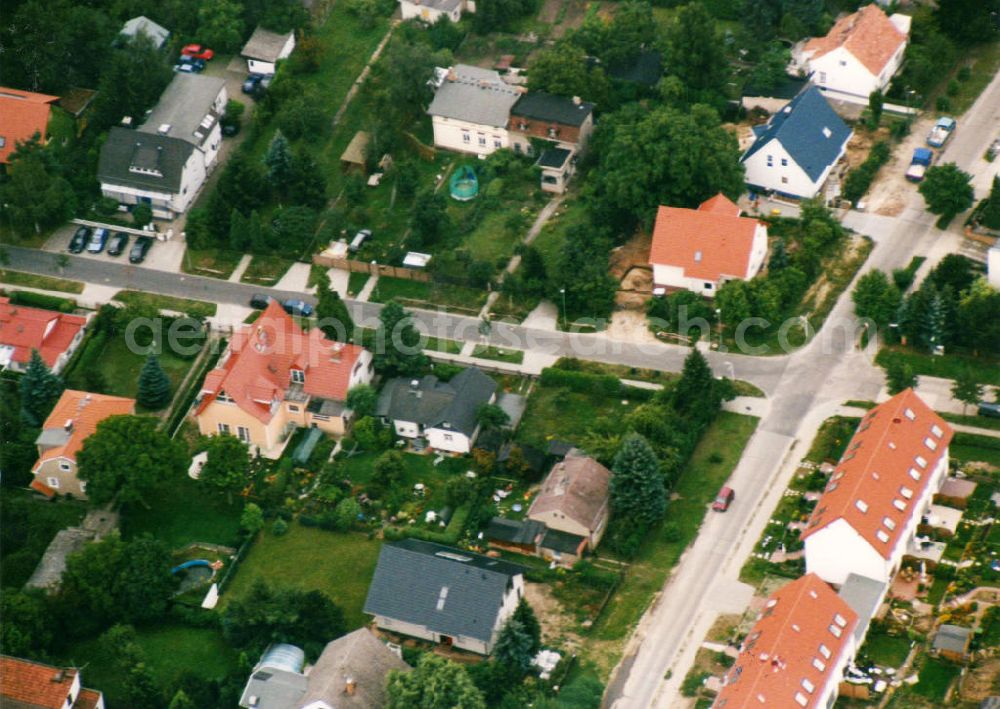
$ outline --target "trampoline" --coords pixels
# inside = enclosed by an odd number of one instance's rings
[[[449,189],[452,198],[459,201],[468,201],[473,199],[478,195],[479,187],[477,178],[474,169],[468,165],[462,165],[455,170],[452,174],[449,183]]]

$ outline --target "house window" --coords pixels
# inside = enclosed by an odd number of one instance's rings
[[[787,184],[788,182],[788,178],[786,177],[782,177],[781,180],[781,184]]]
[[[296,413],[300,412],[300,407],[297,405],[292,405],[290,404],[288,408],[290,412],[294,412]]]
[[[61,461],[59,465],[60,470],[64,472],[68,472],[72,469],[69,463],[64,461]]]
[[[485,135],[480,133],[479,135],[478,133],[478,141],[479,145],[485,147],[487,143]]]
[[[453,438],[452,434],[445,433],[447,434],[443,434],[443,439],[446,441],[451,441],[454,439]]]
[[[780,160],[782,166],[788,166],[788,159],[786,158],[782,158],[781,161]]]
[[[558,133],[558,129],[554,127],[550,127],[548,130],[548,136],[552,138],[553,138],[557,137]]]
[[[528,124],[527,123],[522,121],[518,125],[519,130],[523,132],[527,130],[528,126]]]
[[[712,290],[713,288],[713,284],[709,282],[705,282],[704,285],[704,289],[707,290]]]
[[[223,423],[217,424],[219,434],[230,434],[230,425]]]
[[[826,84],[827,80],[827,77],[826,72],[819,72],[819,78],[818,80],[821,85]]]
[[[87,484],[85,481],[79,481],[79,486],[81,493],[85,493]]]
[[[471,137],[469,133],[467,132],[463,132],[462,135],[462,139],[463,143],[468,144],[471,142]]]
[[[290,370],[291,378],[292,383],[304,384],[304,370],[295,369]]]
[[[6,146],[6,139],[4,136],[0,136],[0,148],[2,148]]]
[[[59,479],[54,477],[47,477],[47,483],[50,488],[57,489],[59,488]]]
[[[249,429],[243,426],[237,426],[237,431],[238,439],[246,443],[249,443],[251,439]]]
[[[766,163],[768,167],[773,167],[773,156],[771,155],[767,155]]]
[[[840,66],[845,67],[847,66],[847,64],[846,60],[840,60],[839,63]]]
[[[495,136],[493,138],[493,144],[496,149],[500,149],[502,146],[502,142],[500,138],[501,137]]]

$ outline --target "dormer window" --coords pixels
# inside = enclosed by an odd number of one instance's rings
[[[912,479],[916,481],[919,481],[921,477],[921,473],[915,468],[911,467],[909,470],[909,474]]]
[[[919,455],[915,457],[915,461],[920,468],[927,468],[927,460],[923,457]]]
[[[943,436],[943,430],[936,424],[932,426],[931,432],[935,437],[940,438]]]
[[[933,451],[937,449],[937,441],[930,437],[927,437],[923,440],[926,447]]]
[[[298,384],[304,384],[304,370],[298,369],[291,369],[290,374],[291,382]]]
[[[887,516],[883,518],[883,523],[885,527],[891,531],[895,529],[896,525],[895,521]]]
[[[904,414],[906,418],[912,421],[916,419],[916,413],[910,408],[904,409]]]
[[[905,486],[900,486],[900,494],[905,498],[910,500],[913,496],[914,492],[912,489]]]
[[[868,504],[864,500],[858,499],[855,503],[856,508],[862,513],[866,513],[868,509]]]

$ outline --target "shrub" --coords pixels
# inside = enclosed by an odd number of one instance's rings
[[[963,82],[968,81],[971,77],[971,68],[968,66],[962,66],[957,73],[957,80]]]
[[[939,96],[935,102],[935,109],[940,112],[949,111],[951,108],[951,104],[950,99],[946,96]]]
[[[77,308],[76,300],[26,291],[11,291],[9,295],[12,304],[51,310],[55,310],[64,313],[70,313]]]
[[[843,197],[855,204],[865,193],[881,167],[888,161],[891,151],[890,145],[884,141],[880,141],[874,144],[868,156],[864,162],[848,174],[843,186]]]
[[[619,379],[611,375],[599,375],[582,372],[551,368],[547,368],[542,371],[540,382],[542,386],[563,387],[579,393],[597,393],[609,396],[616,396],[620,394],[623,388]]]
[[[271,529],[272,533],[276,536],[282,536],[287,533],[288,529],[288,524],[282,517],[278,517],[274,522]]]
[[[952,97],[956,96],[959,92],[960,88],[959,82],[955,79],[951,79],[948,83],[946,91],[947,91],[948,96]]]

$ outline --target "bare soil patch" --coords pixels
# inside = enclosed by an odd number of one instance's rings
[[[932,115],[917,120],[913,123],[910,134],[895,147],[889,161],[882,167],[864,200],[867,205],[867,210],[883,216],[899,216],[916,190],[916,185],[905,180],[905,173],[910,163],[914,148],[924,146],[925,138],[936,118]]]
[[[550,587],[545,583],[525,582],[525,598],[531,606],[541,625],[543,642],[554,645],[563,645],[575,652],[579,649],[584,642],[583,638],[576,632],[576,622],[573,616],[566,612],[560,601],[553,596]]]
[[[994,695],[1000,682],[1000,658],[991,658],[969,668],[968,674],[961,681],[959,687],[959,695],[963,701],[980,703],[989,696]]]

